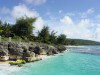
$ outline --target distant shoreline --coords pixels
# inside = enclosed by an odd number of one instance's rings
[[[68,45],[70,46],[65,46],[68,47],[83,47],[85,46],[80,46]]]

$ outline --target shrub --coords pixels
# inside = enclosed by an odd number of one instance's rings
[[[24,60],[18,60],[14,62],[9,62],[10,65],[16,65],[21,66],[21,65],[26,63],[26,61]]]

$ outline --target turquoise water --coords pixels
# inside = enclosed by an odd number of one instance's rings
[[[33,63],[29,63],[20,68],[20,69],[13,71],[7,75],[100,75],[100,57],[99,55],[100,47],[96,46],[87,46],[85,47],[81,47],[77,48],[73,47],[74,48],[69,48],[70,52],[65,52],[61,54],[54,56],[51,57],[47,59]],[[94,55],[93,53],[94,51]]]

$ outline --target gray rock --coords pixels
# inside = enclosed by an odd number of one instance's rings
[[[10,55],[18,55],[20,56],[24,53],[23,52],[22,44],[18,43],[9,43],[8,46],[8,50]]]
[[[26,61],[27,62],[31,62],[35,60],[35,53],[33,52],[27,51],[23,53],[23,55],[22,59]]]
[[[7,56],[8,54],[8,43],[0,42],[0,56]]]
[[[9,59],[12,60],[22,59],[28,61],[28,62],[42,59],[40,58],[39,58],[35,55],[51,55],[56,54],[60,52],[62,52],[66,50],[66,47],[64,46],[52,46],[47,44],[39,43],[31,43],[17,42],[0,42],[0,57],[3,56],[9,56]]]

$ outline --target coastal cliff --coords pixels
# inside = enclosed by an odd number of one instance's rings
[[[40,55],[48,55],[46,56],[57,54],[62,52],[66,50],[66,47],[64,46],[59,46],[55,45],[55,46],[50,45],[41,43],[32,43],[18,42],[0,42],[0,61],[9,61],[7,60],[11,61],[14,60],[12,61],[21,60],[25,60],[27,62],[33,62],[38,60],[42,60],[41,59]]]

